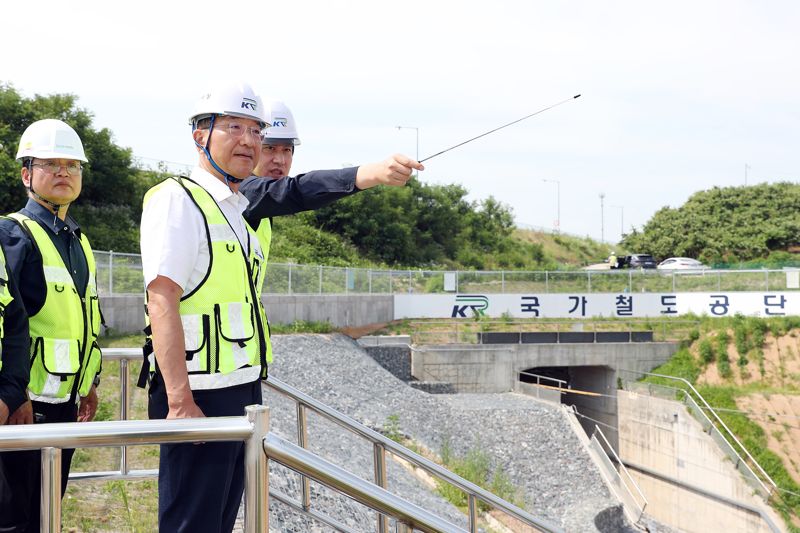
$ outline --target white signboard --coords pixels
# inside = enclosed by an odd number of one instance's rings
[[[677,316],[689,313],[712,316],[731,316],[738,314],[761,317],[795,315],[800,314],[800,292],[706,292],[702,293],[601,293],[579,294],[566,293],[526,294],[395,294],[394,299],[394,318],[468,318],[477,315],[492,317],[510,316],[517,318],[651,317],[668,316]]]

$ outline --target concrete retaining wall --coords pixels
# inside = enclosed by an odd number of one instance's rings
[[[631,465],[629,470],[648,500],[647,513],[661,522],[682,531],[695,532],[723,531],[727,533],[764,532],[771,531],[764,519],[754,512],[725,502],[726,499],[757,508],[773,517],[773,522],[780,527],[782,523],[753,492],[752,488],[746,484],[729,459],[680,402],[661,399],[626,391],[618,391],[619,427],[619,453],[622,461]],[[645,467],[637,470],[635,464]],[[709,494],[720,496],[713,499]]]
[[[335,327],[348,327],[391,321],[393,317],[393,295],[360,295],[265,295],[263,299],[270,322],[274,324],[290,324],[298,320],[322,322],[329,322]],[[107,326],[113,329],[114,333],[129,333],[140,332],[144,326],[144,295],[113,295],[100,297],[100,304]]]

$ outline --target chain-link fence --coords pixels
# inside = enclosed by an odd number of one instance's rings
[[[445,271],[423,270],[390,270],[283,263],[268,263],[264,292],[276,294],[318,294],[471,293],[540,293],[716,292],[732,292],[753,291],[764,292],[794,290],[800,289],[800,269],[766,270],[731,270],[673,271],[651,270],[587,271]],[[141,293],[143,289],[141,258],[138,254],[96,251],[99,293],[104,294]]]

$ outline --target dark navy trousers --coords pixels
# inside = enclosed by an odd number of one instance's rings
[[[215,533],[232,531],[242,499],[244,488],[244,442],[212,442],[201,444],[173,444],[160,446],[159,481],[159,531],[165,533],[189,532],[194,533]],[[261,381],[251,383],[222,389],[193,391],[194,400],[207,417],[230,416],[243,416],[247,405],[262,404]],[[165,419],[168,413],[168,405],[162,377],[157,374],[152,381],[149,390],[149,418],[154,419]]]

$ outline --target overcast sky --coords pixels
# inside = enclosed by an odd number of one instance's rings
[[[557,190],[559,180],[561,231],[617,242],[624,216],[625,230],[643,225],[661,206],[679,206],[696,190],[745,184],[745,164],[748,183],[796,180],[800,177],[800,59],[800,3],[724,1],[619,2],[575,1],[310,1],[259,2],[5,2],[0,36],[0,77],[25,95],[72,92],[95,116],[95,126],[112,129],[116,141],[147,163],[157,160],[193,164],[196,160],[187,120],[197,97],[214,78],[247,79],[263,96],[282,99],[293,109],[303,143],[297,150],[292,173],[379,160],[396,151],[415,156],[415,130],[397,130],[398,125],[418,127],[421,158],[581,92],[583,97],[428,161],[420,179],[428,183],[461,183],[476,201],[491,195],[512,207],[518,224],[553,228],[558,217]],[[600,193],[605,194],[605,216],[601,218]]]

